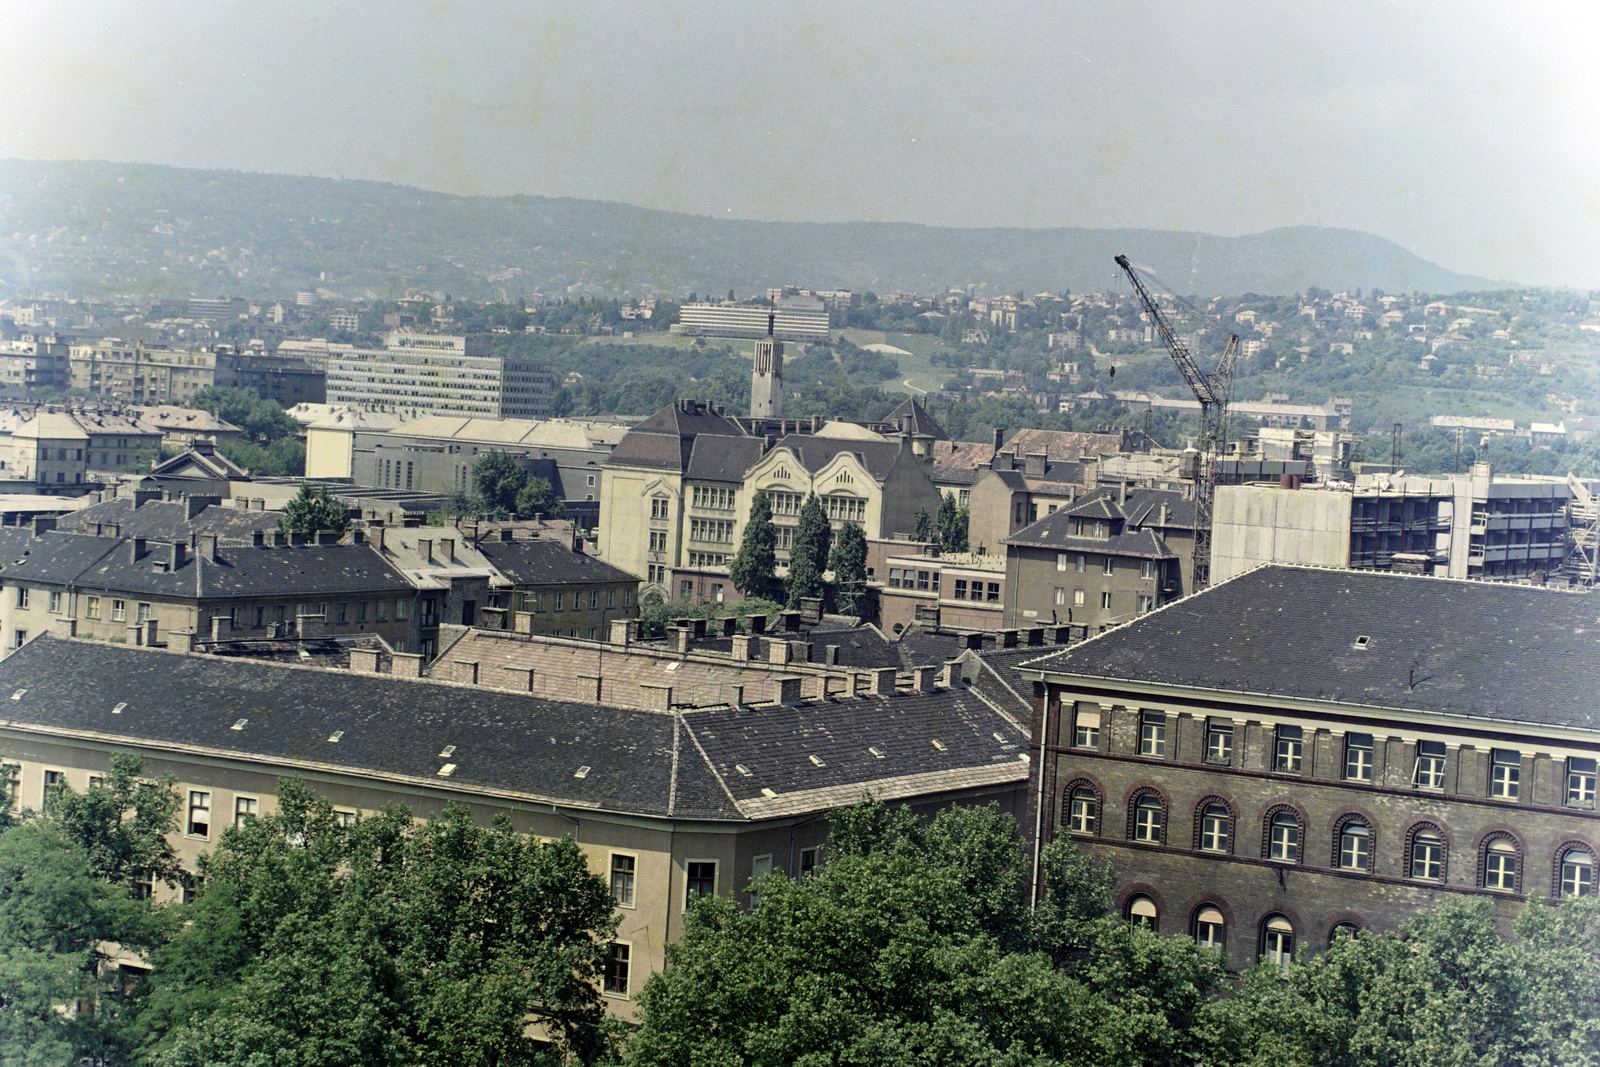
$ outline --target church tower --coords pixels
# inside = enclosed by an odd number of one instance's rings
[[[751,387],[750,415],[754,418],[781,419],[783,403],[783,342],[775,338],[775,312],[769,311],[767,336],[755,342]]]

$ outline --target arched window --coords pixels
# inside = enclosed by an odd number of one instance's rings
[[[1441,830],[1432,824],[1422,822],[1412,830],[1408,850],[1408,873],[1411,878],[1436,881],[1443,881],[1446,875],[1447,847]]]
[[[1345,816],[1336,826],[1334,841],[1335,850],[1334,864],[1339,870],[1366,872],[1370,873],[1372,860],[1372,830],[1365,820],[1358,816]]]
[[[1361,932],[1359,925],[1347,921],[1336,924],[1330,932],[1329,941],[1330,948],[1342,937],[1354,938]]]
[[[1594,895],[1596,891],[1595,854],[1584,844],[1572,844],[1565,847],[1557,859],[1557,892],[1560,897],[1578,897]]]
[[[1137,841],[1161,844],[1164,840],[1164,804],[1160,795],[1153,792],[1144,792],[1135,797],[1132,809],[1130,823],[1130,836]]]
[[[1196,848],[1210,852],[1227,853],[1231,852],[1233,818],[1231,810],[1227,804],[1219,798],[1209,798],[1201,802],[1197,815]]]
[[[1221,950],[1226,946],[1226,925],[1224,916],[1218,908],[1209,904],[1203,906],[1195,913],[1193,937],[1200,946]]]
[[[1265,857],[1278,862],[1298,863],[1300,859],[1301,839],[1301,825],[1297,813],[1288,809],[1278,809],[1268,817]]]
[[[1284,916],[1276,914],[1267,918],[1263,923],[1261,955],[1263,961],[1286,968],[1293,961],[1294,955],[1295,939],[1292,925]]]
[[[1067,792],[1067,828],[1070,833],[1089,836],[1097,835],[1099,831],[1100,805],[1100,795],[1091,783],[1080,781],[1069,784]]]
[[[1150,897],[1143,895],[1137,895],[1130,898],[1127,904],[1126,911],[1128,921],[1141,925],[1154,930],[1158,920],[1156,905]]]
[[[1480,860],[1482,864],[1480,882],[1483,888],[1515,893],[1520,887],[1521,856],[1517,841],[1508,833],[1494,834],[1485,842]]]

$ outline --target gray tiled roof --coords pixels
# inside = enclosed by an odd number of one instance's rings
[[[776,446],[791,450],[809,472],[815,473],[834,459],[841,452],[855,452],[871,475],[880,481],[886,477],[899,454],[901,446],[898,439],[885,441],[856,440],[845,438],[828,438],[792,433],[780,440]]]
[[[695,438],[685,474],[692,480],[742,483],[748,470],[760,459],[764,451],[764,440],[757,438],[730,438],[720,435],[708,435]]]
[[[910,396],[887,415],[883,421],[898,428],[906,415],[912,418],[912,434],[930,436],[938,440],[950,440],[950,435],[931,415],[918,397]]]
[[[135,500],[121,497],[94,504],[58,519],[56,529],[63,532],[95,533],[97,525],[117,524],[121,536],[171,540],[175,538],[186,539],[197,534],[215,534],[226,541],[249,543],[256,531],[269,532],[277,530],[281,513],[273,511],[251,511],[210,504],[191,519],[184,501],[146,501],[135,508]]]
[[[0,664],[0,692],[22,694],[0,707],[0,727],[96,734],[136,748],[199,748],[286,763],[316,763],[360,773],[395,775],[420,783],[515,793],[576,807],[713,820],[738,820],[780,813],[785,798],[813,795],[821,806],[854,801],[867,789],[890,796],[976,784],[1018,783],[1026,776],[1025,738],[1012,722],[968,690],[759,707],[705,709],[672,715],[549,700],[499,690],[124,647],[41,635]],[[437,774],[446,761],[457,765],[447,780]]]
[[[1166,606],[1131,623],[1031,665],[1047,672],[1571,727],[1600,730],[1600,597],[1533,587],[1364,572],[1268,566]]]
[[[1004,545],[1020,547],[1030,547],[1149,559],[1170,559],[1178,557],[1153,530],[1142,530],[1121,533],[1103,538],[1070,535],[1072,517],[1063,509],[1002,540]]]
[[[505,542],[497,540],[485,539],[477,543],[477,549],[498,571],[517,585],[531,585],[636,582],[638,577],[586,553],[575,552],[565,544],[551,539],[528,539]]]

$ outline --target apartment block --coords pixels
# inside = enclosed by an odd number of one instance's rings
[[[533,419],[547,417],[554,385],[548,363],[541,360],[492,354],[488,336],[448,336],[395,331],[386,336],[385,348],[330,351],[327,360],[326,401],[335,404],[355,404],[384,409],[413,409],[417,412],[494,419]]]

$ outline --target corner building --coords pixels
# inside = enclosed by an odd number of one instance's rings
[[[1026,662],[1019,671],[1034,682],[1032,818],[1040,844],[1064,834],[1116,869],[1118,908],[1165,934],[1188,934],[1226,951],[1230,968],[1326,947],[1341,928],[1384,930],[1453,896],[1487,898],[1504,925],[1530,900],[1594,894],[1600,817],[1596,812],[1596,761],[1600,754],[1600,598],[1546,589],[1410,576],[1271,566],[1247,573],[1077,646]]]

